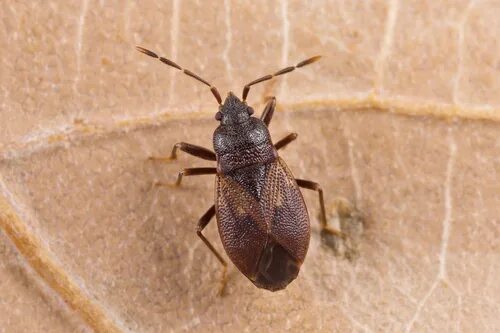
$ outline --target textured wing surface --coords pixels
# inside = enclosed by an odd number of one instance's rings
[[[267,226],[264,220],[260,205],[255,196],[249,191],[244,189],[241,184],[231,177],[222,175],[216,176],[216,211],[218,227],[222,242],[226,252],[232,261],[244,275],[250,278],[254,276],[256,271],[259,259],[267,240]]]
[[[285,248],[290,255],[294,257],[297,261],[302,262],[306,255],[310,238],[310,227],[307,209],[300,191],[294,177],[282,159],[278,158],[275,163],[272,163],[269,167],[264,188],[262,192],[260,204],[263,208],[264,219],[269,226],[270,230],[270,236],[278,243]]]

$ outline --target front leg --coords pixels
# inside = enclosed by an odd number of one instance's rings
[[[296,139],[298,135],[297,133],[290,133],[290,134],[278,141],[274,146],[276,150],[279,150],[283,148]]]
[[[276,99],[275,97],[271,97],[270,101],[267,103],[264,109],[260,119],[268,126],[273,116],[274,111],[276,106]]]
[[[193,156],[203,159],[212,161],[216,161],[216,157],[215,153],[208,149],[203,147],[183,142],[179,142],[174,145],[171,153],[169,157],[149,157],[150,160],[161,161],[165,162],[175,160],[177,159],[177,148]]]

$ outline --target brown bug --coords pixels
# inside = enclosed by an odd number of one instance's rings
[[[216,174],[215,189],[215,202],[198,221],[197,234],[213,253],[224,267],[221,292],[225,285],[227,264],[225,260],[204,236],[202,231],[216,214],[219,233],[226,253],[238,269],[257,287],[274,291],[282,289],[295,279],[307,253],[310,237],[310,227],[307,209],[299,187],[317,191],[319,195],[322,231],[340,236],[340,232],[328,228],[327,224],[322,190],[319,184],[308,180],[296,179],[279,156],[278,151],[297,138],[297,133],[291,133],[273,145],[268,128],[275,109],[276,100],[273,96],[265,107],[260,118],[252,117],[254,111],[245,101],[251,86],[289,72],[319,60],[320,56],[313,57],[269,75],[264,76],[245,85],[241,100],[230,91],[223,104],[218,90],[208,82],[192,72],[181,67],[172,61],[139,46],[137,50],[183,72],[208,86],[219,104],[219,109],[214,118],[221,123],[213,134],[213,144],[215,152],[202,147],[183,142],[175,144],[169,157],[151,159],[168,160],[176,160],[178,149],[199,158],[217,162],[217,167],[187,168],[179,172],[175,185],[180,186],[183,176]]]

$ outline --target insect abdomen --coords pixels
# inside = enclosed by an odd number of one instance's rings
[[[301,265],[307,252],[310,230],[307,212],[303,199],[292,175],[282,160],[278,158],[275,162],[263,165],[257,165],[236,170],[227,175],[218,175],[216,183],[216,212],[220,236],[226,252],[238,269],[258,287],[274,291],[284,288],[297,277]]]

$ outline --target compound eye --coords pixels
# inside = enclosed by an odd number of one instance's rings
[[[247,110],[248,114],[251,115],[254,113],[254,109],[250,107],[248,107]]]
[[[219,111],[215,114],[215,118],[217,121],[221,121],[222,117],[222,113]]]

